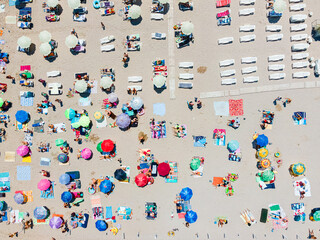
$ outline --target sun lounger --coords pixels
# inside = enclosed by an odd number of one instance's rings
[[[160,33],[156,32],[158,33],[151,33],[151,38],[153,39],[162,40],[166,39],[166,33]]]
[[[193,64],[194,66],[193,62],[179,62],[179,68],[193,68]]]
[[[222,7],[229,7],[230,6],[231,0],[217,0],[216,5],[217,8]]]
[[[32,23],[28,22],[23,22],[19,21],[18,23],[17,21],[17,26],[22,29],[31,29],[32,27]]]
[[[255,11],[255,8],[245,8],[247,9],[243,9],[239,10],[239,16],[244,16],[253,15]]]
[[[194,78],[194,74],[188,73],[180,73],[179,75],[179,79],[190,80]]]
[[[222,18],[226,17],[230,15],[231,10],[227,9],[229,10],[221,11],[223,12],[218,12],[216,16],[218,18]]]
[[[225,67],[229,66],[234,65],[235,61],[234,59],[228,59],[226,60],[220,61],[219,65],[221,66],[219,67]]]
[[[285,57],[285,55],[273,55],[268,57],[268,62],[273,62],[282,61]]]
[[[271,32],[278,32],[282,30],[282,26],[280,25],[267,25],[266,27],[266,31]]]
[[[295,53],[297,54],[293,54],[291,58],[293,60],[300,60],[305,59],[309,57],[309,53]]]
[[[230,70],[221,71],[220,74],[221,77],[226,77],[235,75],[236,71],[235,69],[228,69]]]
[[[59,71],[50,71],[52,72],[47,72],[47,77],[54,77],[61,76],[61,72]]]
[[[255,25],[243,25],[239,27],[239,31],[242,32],[253,32],[255,29]]]
[[[192,12],[193,8],[193,3],[192,2],[188,2],[188,6],[185,6],[183,3],[179,2],[178,7],[179,5],[179,10],[184,11],[191,10]]]
[[[133,86],[129,86],[128,85],[127,90],[131,89],[131,92],[135,87],[136,91],[142,91],[142,86],[136,85],[131,85]]]
[[[256,63],[257,59],[257,57],[245,57],[241,59],[241,63],[243,64],[247,64]]]
[[[268,66],[268,71],[279,71],[284,69],[285,67],[285,65],[283,64],[273,64]]]
[[[305,43],[300,43],[292,45],[291,50],[293,52],[300,51],[304,51],[308,49],[309,48],[309,44]]]
[[[163,17],[164,15],[160,13],[151,13],[151,20],[163,20]]]
[[[289,0],[289,3],[296,3],[303,2],[303,0]]]
[[[305,68],[309,65],[309,62],[307,61],[302,61],[300,62],[295,62],[292,64],[292,68],[294,69]]]
[[[292,15],[290,18],[290,23],[298,23],[303,22],[307,19],[307,15],[305,14],[295,14],[297,15]]]
[[[309,34],[295,34],[297,35],[292,35],[290,39],[292,40],[290,41],[299,41],[307,39],[308,35]]]
[[[292,74],[292,77],[295,78],[306,78],[310,76],[310,72],[296,72]]]
[[[268,35],[266,39],[268,40],[266,41],[278,41],[282,39],[283,38],[283,34],[271,34],[273,35]]]
[[[73,15],[73,20],[79,22],[85,22],[86,20],[86,15],[84,14],[79,15],[77,16],[78,15]]]
[[[128,82],[142,82],[142,76],[129,76],[128,78]]]
[[[229,18],[219,18],[217,22],[218,27],[219,26],[230,25],[231,23],[231,17],[227,17]]]
[[[304,30],[307,28],[307,24],[296,24],[298,25],[291,26],[290,29],[291,32],[303,31]]]
[[[189,82],[179,82],[178,85],[179,88],[190,89],[194,88],[193,87],[193,83]]]
[[[299,4],[295,4],[290,6],[290,11],[301,11],[305,9],[306,5],[306,4],[301,3]]]
[[[237,83],[237,82],[236,78],[230,78],[226,79],[222,79],[221,81],[221,85],[232,85]]]
[[[252,66],[254,67],[250,67],[242,68],[241,72],[243,73],[241,74],[249,74],[257,71],[257,66]]]
[[[224,37],[226,38],[222,38],[218,39],[218,43],[219,45],[224,44],[228,44],[233,42],[234,38],[232,37]]]
[[[240,0],[240,5],[254,5],[255,4],[255,0]]]
[[[113,45],[104,45],[106,46],[101,46],[100,48],[101,52],[107,52],[111,51],[115,49],[115,46]]]
[[[286,75],[285,73],[273,73],[275,74],[270,74],[269,76],[269,80],[277,80],[284,79]]]
[[[252,83],[260,81],[259,80],[259,76],[251,76],[247,77],[244,77],[243,79],[243,83]]]
[[[100,39],[100,43],[102,44],[106,44],[111,42],[115,40],[115,37],[112,35],[105,37]]]
[[[249,35],[241,36],[240,39],[240,43],[245,42],[250,42],[255,40],[256,36],[254,33],[253,35]]]

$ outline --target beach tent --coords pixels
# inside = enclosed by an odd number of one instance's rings
[[[187,188],[184,188],[181,190],[180,195],[181,199],[184,199],[182,200],[187,201],[191,199],[193,195],[193,193],[192,189],[189,188],[189,187],[185,187]]]
[[[73,199],[73,194],[70,192],[66,191],[62,193],[61,196],[61,200],[65,203],[70,203]]]
[[[191,223],[192,223],[196,222],[198,217],[196,212],[195,212],[191,210],[190,210],[186,212],[185,217],[186,222]]]
[[[110,180],[106,179],[104,180],[100,183],[99,188],[102,193],[106,193],[105,194],[110,192],[112,188],[112,184]]]

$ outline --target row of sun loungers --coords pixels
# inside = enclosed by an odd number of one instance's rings
[[[179,75],[179,79],[182,80],[192,80],[194,78],[194,74],[188,73],[180,73]],[[180,62],[179,64],[179,68],[188,69],[192,69],[194,66],[193,62]],[[191,82],[179,82],[178,85],[179,88],[189,89],[193,88],[193,83]]]

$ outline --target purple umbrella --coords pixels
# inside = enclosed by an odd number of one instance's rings
[[[118,117],[117,115],[116,123],[118,127],[124,129],[130,126],[131,120],[128,114],[124,113],[120,114]]]
[[[14,199],[17,204],[21,204],[25,203],[26,199],[24,195],[20,193],[18,193],[14,195]]]
[[[90,159],[92,155],[92,151],[88,148],[84,148],[81,152],[81,157],[87,160],[88,159]]]
[[[52,229],[59,229],[61,226],[63,222],[62,218],[58,217],[52,217],[54,218],[50,219],[49,224]]]
[[[29,153],[29,149],[28,146],[24,145],[20,146],[19,146],[16,151],[18,155],[23,157],[27,155]]]

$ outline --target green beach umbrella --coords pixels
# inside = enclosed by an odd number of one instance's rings
[[[80,126],[87,127],[89,126],[90,122],[90,118],[87,116],[81,116],[79,120],[79,122]]]
[[[267,182],[271,181],[274,177],[274,172],[269,169],[265,170],[262,174],[261,179],[263,182]]]
[[[72,127],[76,129],[80,127],[81,126],[79,122],[75,122],[71,124]]]
[[[1,97],[0,99],[0,107],[2,107],[4,103],[4,101]]]
[[[101,147],[102,141],[98,143],[96,148],[98,152],[103,152],[102,148]]]
[[[76,114],[75,110],[74,110],[70,108],[66,109],[65,113],[65,117],[70,120],[71,119],[73,119],[76,115]]]
[[[56,139],[55,142],[56,146],[58,146],[58,147],[63,145],[64,144],[64,140],[62,139]]]
[[[196,158],[192,159],[192,160],[190,164],[190,168],[194,171],[197,170],[200,166],[200,159]]]
[[[318,211],[320,210],[316,211],[313,213],[313,217],[314,221],[320,221],[320,211]]]

